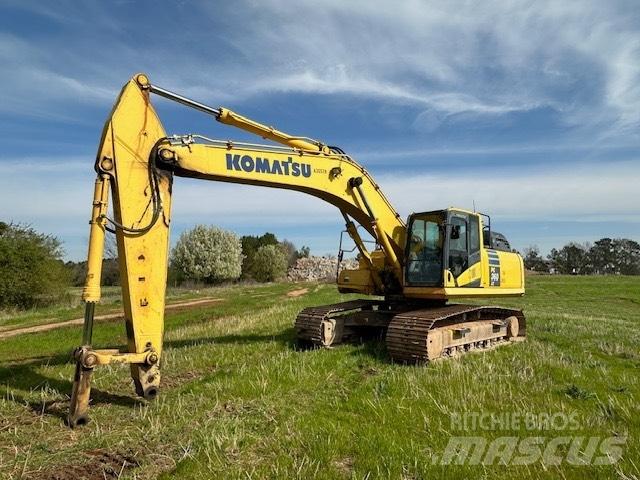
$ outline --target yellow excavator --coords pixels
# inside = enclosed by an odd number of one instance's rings
[[[114,363],[129,363],[137,395],[151,400],[159,394],[173,177],[186,177],[295,190],[309,194],[336,206],[344,218],[347,232],[358,251],[359,267],[340,271],[337,278],[338,291],[375,297],[303,309],[294,321],[297,341],[324,348],[373,332],[384,335],[389,356],[394,361],[419,363],[526,338],[523,311],[507,308],[447,303],[458,298],[518,296],[524,295],[524,270],[522,257],[511,250],[505,237],[492,230],[489,216],[455,207],[411,214],[405,224],[369,173],[343,150],[309,138],[292,136],[223,108],[213,108],[154,85],[145,74],[135,75],[123,88],[104,127],[95,164],[97,175],[91,212],[87,278],[83,292],[85,311],[82,345],[74,351],[76,366],[68,422],[73,427],[87,423],[91,376],[96,366]],[[101,297],[100,280],[106,232],[116,235],[128,345],[126,350],[92,349],[94,307]],[[211,139],[200,135],[167,135],[151,103],[151,93],[210,114],[217,120],[277,143],[268,145]],[[363,228],[375,241],[375,248],[369,249],[358,228]],[[107,211],[110,193],[113,201],[112,219]]]

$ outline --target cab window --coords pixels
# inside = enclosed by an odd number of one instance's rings
[[[471,255],[480,251],[480,241],[479,220],[476,215],[469,215],[469,251],[470,255]]]
[[[468,268],[468,242],[467,221],[466,216],[454,215],[450,218],[449,237],[449,269],[456,278]]]
[[[441,217],[438,215],[429,215],[418,218],[414,218],[411,223],[409,243],[408,247],[407,274],[407,282],[426,285],[440,285],[442,278],[443,230],[441,226]]]

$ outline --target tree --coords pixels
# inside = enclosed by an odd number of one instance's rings
[[[294,266],[299,258],[305,258],[309,257],[310,251],[309,247],[303,246],[299,251],[296,247],[294,243],[290,241],[285,239],[279,243],[286,255],[288,264],[288,269]]]
[[[120,285],[120,278],[118,254],[116,239],[115,235],[107,235],[105,239],[104,259],[103,259],[101,284],[107,286],[113,286]]]
[[[617,271],[615,272],[625,275],[640,275],[640,245],[638,242],[628,239],[615,239],[612,243],[614,253],[615,263]]]
[[[265,245],[258,248],[253,259],[251,274],[254,279],[260,282],[267,282],[279,280],[285,276],[288,267],[286,254],[283,248],[279,245]]]
[[[559,273],[568,274],[579,274],[588,273],[587,250],[585,247],[574,242],[571,242],[563,247],[562,250],[552,249],[548,257],[551,264]]]
[[[525,247],[524,254],[525,252],[524,259],[525,268],[529,270],[541,272],[548,272],[549,270],[548,264],[546,260],[540,256],[539,248],[534,245],[526,248]]]
[[[298,257],[297,254],[297,250],[294,244],[290,241],[285,239],[279,243],[279,245],[285,255],[285,257],[287,260],[287,264],[288,268],[292,267],[296,262]]]
[[[213,226],[199,225],[189,231],[183,232],[171,254],[171,263],[181,278],[214,283],[229,280],[236,280],[240,276],[243,257],[240,239],[236,234]]]
[[[604,274],[611,274],[616,273],[617,261],[615,247],[611,238],[602,238],[594,243],[588,253],[588,262],[593,273]]]
[[[36,232],[32,227],[0,222],[0,306],[12,306],[26,308],[54,303],[65,296],[66,290],[70,283],[70,275],[62,260],[62,253],[61,242],[52,236]]]
[[[107,235],[105,238],[104,253],[101,274],[101,286],[115,286],[120,285],[120,276],[117,247],[115,235]],[[66,262],[65,266],[70,273],[72,286],[84,286],[87,273],[87,260],[76,262],[70,261]]]
[[[242,264],[242,274],[243,278],[249,278],[253,277],[252,273],[254,256],[260,247],[270,245],[278,245],[279,242],[274,234],[268,232],[260,236],[244,236],[241,238],[242,250],[242,254],[245,256]]]

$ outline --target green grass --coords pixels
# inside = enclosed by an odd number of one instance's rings
[[[63,425],[73,371],[67,354],[80,341],[80,328],[66,328],[0,340],[0,479],[44,475],[92,461],[96,448],[136,458],[139,466],[122,472],[125,478],[334,478],[640,478],[640,331],[640,277],[555,277],[529,277],[526,297],[490,302],[524,308],[528,321],[528,341],[423,367],[390,364],[382,342],[340,346],[330,350],[299,351],[293,348],[293,321],[300,308],[348,299],[329,285],[311,285],[309,294],[293,299],[284,294],[295,287],[289,284],[231,287],[206,291],[206,295],[225,298],[224,303],[167,315],[162,395],[151,404],[135,398],[126,366],[102,367],[95,373],[91,424],[74,432]],[[627,436],[622,459],[614,465],[514,465],[432,466],[431,455],[441,455],[451,436],[480,436],[490,441],[499,437],[596,437]],[[523,413],[571,415],[578,419],[578,430],[455,430],[450,418],[467,412],[502,414]],[[97,324],[94,345],[102,347],[125,343],[124,328],[118,323]]]
[[[44,308],[34,308],[25,310],[11,309],[0,309],[0,332],[13,329],[60,322],[83,317],[84,306],[81,300],[82,287],[74,287],[69,289],[67,298],[55,305]],[[231,287],[203,287],[198,289],[176,288],[170,287],[167,291],[167,303],[181,301],[208,296],[217,296]],[[122,311],[121,292],[120,287],[102,287],[102,295],[101,300],[96,309],[96,315],[118,312]]]

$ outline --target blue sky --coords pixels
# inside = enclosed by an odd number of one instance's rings
[[[120,87],[136,72],[146,72],[155,84],[213,105],[222,105],[291,133],[310,136],[344,148],[371,171],[402,215],[450,206],[475,207],[492,215],[494,228],[505,233],[517,249],[537,244],[544,252],[570,241],[592,241],[604,236],[640,238],[640,160],[640,9],[635,1],[462,2],[396,1],[236,1],[232,2],[150,1],[63,1],[0,0],[0,143],[0,220],[28,223],[63,240],[68,259],[85,257],[95,152],[103,124]],[[268,231],[310,247],[315,254],[335,253],[342,221],[337,209],[299,193],[181,179],[175,179],[172,239],[197,223],[216,224],[245,235]],[[215,138],[248,139],[243,133],[217,123],[201,114],[156,98],[156,106],[169,133],[199,133]]]

